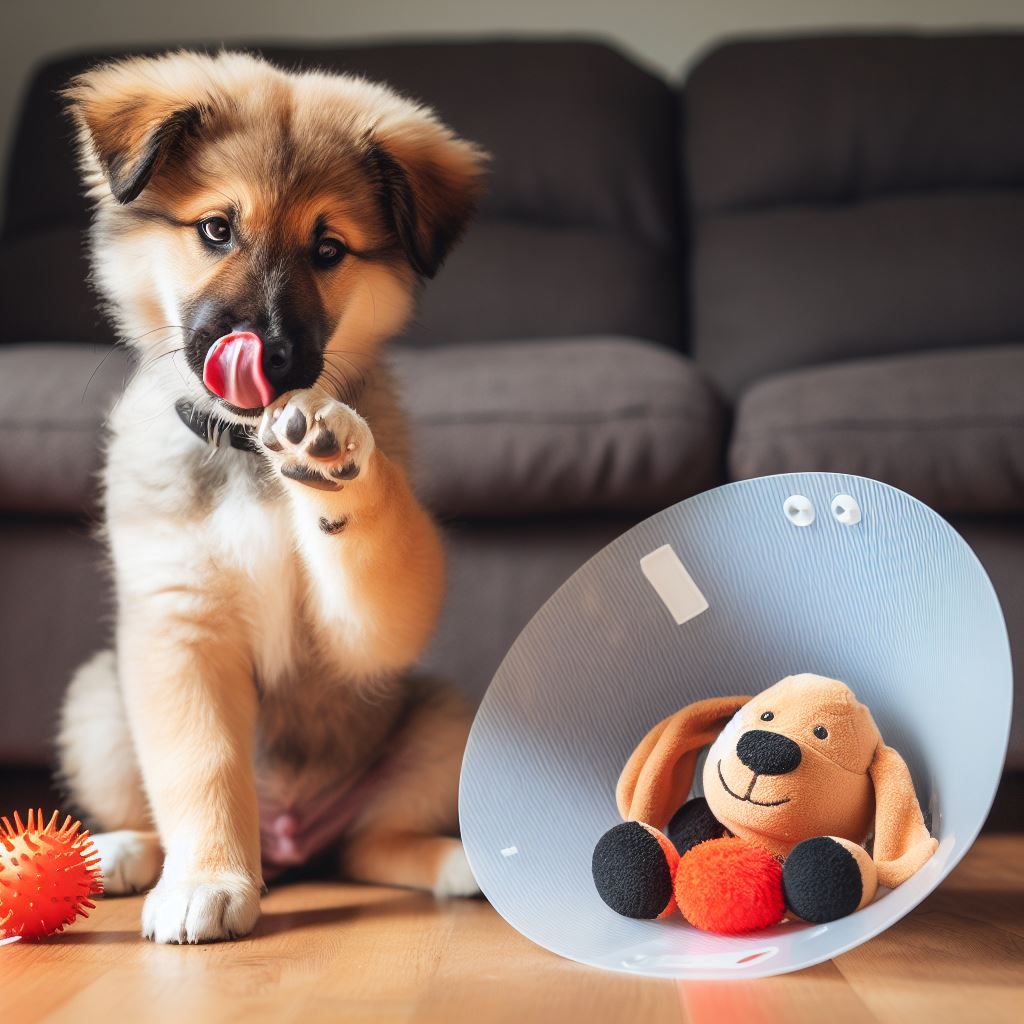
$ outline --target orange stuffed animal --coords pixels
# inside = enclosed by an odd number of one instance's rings
[[[813,674],[790,676],[756,696],[714,698],[693,703],[656,725],[634,750],[620,777],[615,798],[625,823],[612,827],[596,844],[592,868],[598,892],[611,908],[629,917],[654,919],[668,916],[677,904],[690,924],[712,931],[738,933],[776,924],[787,915],[818,923],[834,920],[861,908],[874,897],[878,884],[894,888],[912,875],[933,855],[938,842],[928,834],[907,766],[896,751],[885,745],[870,713],[845,684]],[[700,748],[712,744],[703,769],[704,798],[687,800]],[[871,854],[862,844],[873,834]]]

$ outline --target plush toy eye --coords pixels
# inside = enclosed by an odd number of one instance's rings
[[[818,739],[823,740],[827,738],[829,734],[827,729],[823,725],[819,725],[814,728],[813,733]]]
[[[772,721],[775,717],[773,712],[769,711],[765,711],[765,712],[761,714],[760,719],[766,722]]]
[[[199,234],[203,241],[214,246],[222,246],[231,241],[231,228],[227,219],[220,216],[213,216],[200,221],[197,226]]]

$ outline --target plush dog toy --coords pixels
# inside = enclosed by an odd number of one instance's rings
[[[844,683],[814,674],[790,676],[757,695],[716,698],[693,703],[657,724],[637,746],[620,776],[615,797],[625,823],[612,827],[598,842],[593,855],[593,879],[603,900],[621,915],[643,919],[665,918],[678,905],[689,923],[709,931],[740,933],[779,923],[786,915],[817,923],[833,921],[870,903],[879,884],[893,888],[912,876],[933,854],[938,844],[926,828],[907,765],[896,751],[885,745],[871,714]],[[703,772],[704,797],[687,801],[700,749],[711,743]],[[873,834],[870,855],[862,844]]]

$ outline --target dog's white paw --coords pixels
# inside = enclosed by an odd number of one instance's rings
[[[365,468],[375,448],[372,432],[364,419],[350,407],[315,388],[290,392],[278,398],[265,409],[258,436],[261,446],[286,478],[320,489],[340,490],[346,482],[355,480]]]
[[[227,940],[246,935],[253,929],[260,915],[260,896],[258,887],[243,874],[219,873],[176,881],[163,877],[146,899],[142,915],[142,932],[144,937],[160,943],[195,943]]]
[[[153,834],[127,830],[92,835],[91,840],[99,856],[105,895],[120,895],[144,891],[151,888],[159,877],[163,856],[158,838]]]
[[[443,860],[434,887],[434,896],[441,899],[455,897],[472,897],[480,894],[480,890],[466,856],[463,846],[460,842]]]

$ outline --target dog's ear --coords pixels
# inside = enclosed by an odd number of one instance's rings
[[[660,722],[652,728],[632,753],[620,776],[616,791],[617,808],[624,819],[638,821],[661,828],[682,804],[688,795],[693,780],[698,752],[703,746],[712,743],[734,714],[750,700],[750,696],[730,696],[699,701],[689,705]]]
[[[128,205],[138,197],[157,171],[185,151],[209,113],[208,84],[204,79],[201,56],[180,55],[161,58],[135,58],[103,64],[74,78],[62,92],[78,131],[79,146],[85,167],[95,158],[115,200]]]
[[[873,855],[880,884],[893,888],[909,878],[932,856],[938,845],[937,840],[931,837],[926,826],[907,765],[898,752],[882,743],[878,746],[869,769],[875,793],[875,821]]]
[[[450,250],[461,236],[475,212],[483,187],[487,155],[475,145],[458,137],[424,108],[412,108],[381,120],[374,126],[369,138],[369,159],[379,188],[384,211],[413,269],[422,277],[433,278]]]

